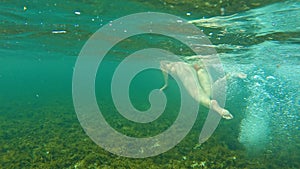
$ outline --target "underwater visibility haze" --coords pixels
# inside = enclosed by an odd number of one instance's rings
[[[275,0],[232,1],[198,0],[154,0],[150,1],[134,0],[123,0],[37,1],[0,0],[0,7],[0,168],[254,168],[300,168],[300,95],[299,91],[300,75],[300,0],[279,1]],[[172,14],[186,19],[205,34],[218,54],[227,78],[226,102],[225,107],[235,118],[228,120],[222,119],[212,136],[205,143],[199,144],[199,135],[207,115],[207,107],[200,106],[197,118],[191,130],[183,140],[170,150],[156,156],[145,158],[128,158],[119,156],[109,152],[94,143],[81,126],[74,108],[72,96],[72,81],[74,68],[81,50],[87,41],[98,29],[121,17],[139,12],[158,12]],[[95,93],[98,105],[108,124],[117,131],[131,137],[143,138],[154,136],[168,129],[176,120],[180,107],[181,96],[179,90],[179,86],[174,79],[170,77],[168,87],[164,91],[167,101],[164,113],[152,123],[136,123],[125,118],[119,114],[112,97],[110,84],[115,70],[127,56],[137,51],[148,48],[158,48],[170,51],[186,59],[193,54],[188,47],[173,39],[153,34],[142,34],[130,37],[120,42],[109,51],[99,66],[95,83]],[[152,90],[161,88],[164,84],[164,78],[160,70],[151,69],[140,72],[131,82],[129,89],[130,100],[135,108],[144,111],[151,107],[148,98]],[[115,151],[126,151],[116,146]],[[143,64],[147,62],[139,60],[136,64]],[[159,147],[162,142],[154,145]]]

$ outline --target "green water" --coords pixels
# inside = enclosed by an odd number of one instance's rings
[[[300,137],[299,130],[300,125],[299,114],[300,98],[299,94],[300,54],[300,2],[296,0],[283,2],[267,1],[230,2],[226,1],[146,1],[47,1],[4,1],[0,1],[0,145],[0,168],[300,168]],[[197,146],[200,131],[206,116],[206,108],[200,106],[199,115],[193,128],[187,136],[174,148],[160,155],[144,159],[134,159],[116,156],[99,147],[86,135],[77,118],[74,110],[72,96],[72,75],[76,60],[83,45],[94,32],[110,21],[129,14],[149,11],[164,12],[174,14],[189,20],[204,19],[205,24],[195,24],[206,34],[215,46],[227,74],[242,72],[247,74],[247,78],[229,78],[226,107],[235,117],[231,120],[222,120],[217,129],[209,140],[200,146]],[[147,124],[139,124],[128,121],[119,114],[113,104],[109,86],[114,69],[122,59],[134,51],[148,47],[160,47],[178,52],[178,46],[164,39],[152,39],[146,36],[132,38],[116,47],[105,59],[98,71],[96,82],[96,93],[98,102],[108,123],[118,131],[134,137],[154,136],[168,128],[176,118],[180,102],[178,87],[174,80],[170,80],[170,86],[165,92],[168,99],[168,103],[164,114],[155,121]],[[148,95],[151,90],[159,88],[163,85],[163,78],[159,70],[149,70],[138,75],[132,82],[130,90],[131,101],[138,110],[145,110],[149,108]],[[226,12],[221,16],[222,7]],[[65,33],[55,33],[55,31],[65,31]]]

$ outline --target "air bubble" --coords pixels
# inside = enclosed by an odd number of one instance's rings
[[[80,15],[82,13],[79,11],[75,11],[74,14],[76,15]]]
[[[52,33],[55,34],[63,34],[67,33],[67,31],[63,30],[53,30]]]

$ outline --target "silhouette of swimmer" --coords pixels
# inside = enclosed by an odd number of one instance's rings
[[[168,85],[168,73],[173,73],[171,74],[177,75],[182,82],[184,86],[192,97],[198,102],[204,106],[208,108],[211,108],[222,116],[223,118],[228,119],[232,119],[233,117],[228,110],[225,109],[219,106],[218,102],[215,100],[211,100],[211,90],[210,79],[208,74],[206,70],[202,67],[198,65],[191,66],[191,65],[184,62],[177,62],[161,61],[160,63],[160,67],[162,71],[164,78],[165,84],[161,89],[160,87],[160,91],[163,91]]]

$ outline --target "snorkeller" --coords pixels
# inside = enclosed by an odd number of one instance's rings
[[[192,66],[190,64],[183,62],[177,62],[161,61],[160,63],[160,67],[162,71],[164,78],[164,82],[165,82],[164,86],[160,88],[160,91],[163,91],[168,85],[168,73],[172,74],[177,75],[182,82],[184,86],[187,90],[190,95],[198,102],[202,105],[208,108],[211,108],[222,116],[223,118],[228,119],[232,119],[233,117],[228,110],[224,109],[225,108],[220,107],[217,101],[211,99],[211,88],[210,79],[209,75],[205,69],[205,68],[197,64],[196,64]]]

